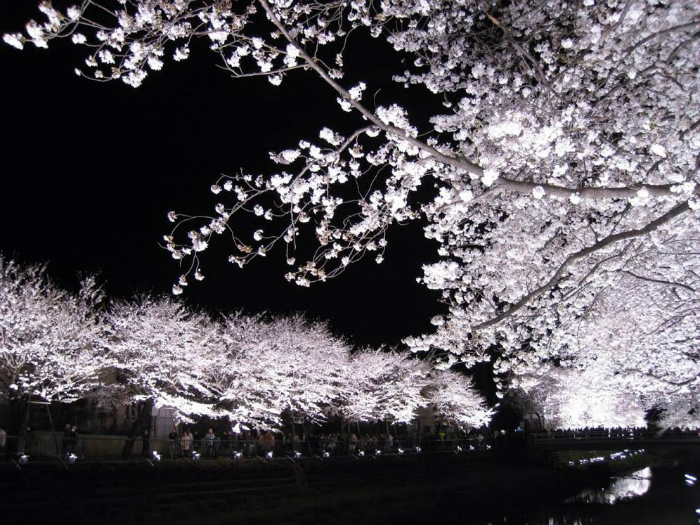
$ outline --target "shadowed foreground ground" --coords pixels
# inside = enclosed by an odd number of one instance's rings
[[[536,466],[509,466],[489,457],[478,458],[452,455],[388,457],[375,460],[334,459],[330,461],[307,460],[297,464],[287,460],[236,462],[229,460],[193,462],[163,462],[153,467],[145,462],[75,464],[67,470],[59,464],[30,465],[20,470],[8,463],[1,468],[3,512],[9,523],[46,523],[66,521],[76,523],[186,523],[199,522],[236,524],[293,523],[351,523],[359,519],[387,523],[409,523],[419,516],[456,507],[488,507],[490,502],[515,501],[546,495],[556,498],[570,493],[585,484],[588,476]]]
[[[446,455],[390,457],[358,460],[335,458],[329,461],[307,460],[297,463],[287,460],[237,462],[226,460],[193,463],[185,461],[165,462],[152,466],[145,462],[75,464],[67,470],[58,464],[30,465],[20,470],[10,464],[4,464],[0,470],[3,524],[38,523],[99,523],[110,524],[163,523],[247,524],[396,524],[457,522],[462,524],[487,522],[491,517],[529,506],[534,502],[555,504],[586,486],[603,483],[608,473],[606,468],[582,471],[502,461],[489,455],[482,457]]]

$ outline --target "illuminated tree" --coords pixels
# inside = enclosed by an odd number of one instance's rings
[[[0,256],[0,386],[0,397],[14,399],[73,402],[99,385],[99,372],[111,362],[104,350],[104,329],[94,307],[103,297],[93,278],[85,279],[77,296],[60,289],[48,280],[45,266],[24,266]]]
[[[468,362],[485,357],[484,350],[495,342],[509,351],[528,341],[537,364],[542,343],[551,351],[550,335],[599,312],[599,291],[626,296],[628,276],[684,285],[664,279],[669,263],[655,247],[654,235],[688,243],[697,230],[695,174],[698,136],[697,105],[691,94],[698,78],[691,59],[698,44],[692,35],[698,24],[696,6],[684,3],[654,6],[638,3],[533,6],[523,1],[507,7],[473,3],[383,2],[380,7],[364,2],[307,3],[303,2],[128,2],[113,12],[119,23],[113,28],[91,1],[61,13],[42,3],[48,23],[27,25],[28,38],[42,48],[51,37],[68,36],[77,44],[96,43],[85,73],[98,80],[119,78],[137,87],[149,70],[160,70],[167,50],[177,61],[188,57],[191,37],[206,37],[233,75],[246,76],[252,67],[278,85],[291,69],[312,70],[338,94],[341,108],[361,113],[369,125],[344,138],[324,127],[321,146],[305,141],[272,157],[280,164],[300,167],[261,178],[244,175],[213,185],[212,192],[231,191],[237,196],[236,204],[217,204],[216,215],[198,230],[190,230],[186,246],[167,238],[175,258],[193,257],[192,273],[201,277],[196,254],[207,247],[212,235],[227,230],[231,214],[248,210],[267,219],[290,216],[292,221],[276,233],[257,230],[251,243],[233,230],[237,251],[231,261],[242,264],[283,238],[289,245],[310,220],[321,246],[311,261],[297,266],[288,276],[303,285],[332,276],[368,252],[385,250],[385,230],[391,223],[423,215],[430,221],[425,233],[438,241],[445,261],[425,268],[424,284],[441,290],[453,306],[447,319],[436,319],[437,334],[412,342],[418,349],[435,345],[458,353]],[[342,54],[334,55],[352,29],[362,28],[387,39],[397,50],[415,54],[412,69],[398,75],[398,82],[423,85],[443,99],[448,113],[432,117],[433,136],[419,140],[406,110],[396,105],[371,110],[362,104],[363,82],[346,91],[339,83],[344,74]],[[370,176],[377,165],[391,166],[379,184],[363,186],[357,200],[344,200],[325,191]],[[424,177],[437,181],[437,196],[421,203],[415,191]],[[647,275],[634,274],[627,267],[640,252],[648,255]],[[691,253],[670,262],[684,277],[696,262]],[[248,31],[252,23],[270,23],[270,34]],[[20,47],[26,37],[7,35],[6,42]],[[340,213],[356,205],[356,215]],[[342,216],[351,217],[338,228]]]
[[[379,421],[408,422],[415,418],[417,409],[426,403],[420,393],[427,383],[429,368],[425,363],[401,354],[378,350],[365,350],[359,352],[348,362],[342,399],[338,407],[341,414],[349,421],[361,421],[370,422]]]
[[[302,417],[313,423],[325,419],[324,409],[333,405],[340,394],[345,364],[349,356],[349,347],[329,333],[325,326],[309,322],[300,316],[272,318],[268,322],[259,317],[249,317],[237,314],[225,318],[221,331],[224,353],[220,358],[222,363],[209,371],[209,376],[219,392],[223,405],[229,407],[228,416],[231,420],[249,425],[267,427],[271,426],[278,427],[282,424],[282,416],[286,411],[293,417]]]
[[[206,380],[208,371],[215,366],[219,357],[217,343],[217,327],[206,315],[190,311],[182,304],[167,298],[144,297],[128,302],[118,302],[112,305],[107,319],[111,328],[109,347],[120,377],[132,400],[137,401],[151,401],[157,406],[166,406],[174,409],[179,419],[188,420],[198,416],[219,417],[215,409],[216,393],[209,388]]]
[[[428,385],[424,392],[425,404],[433,408],[446,420],[457,426],[478,428],[489,424],[494,412],[486,407],[483,398],[475,389],[470,379],[461,373],[449,370],[433,370],[430,375]]]
[[[574,329],[584,319],[596,333],[595,321],[628,314],[663,329],[668,339],[662,373],[698,343],[695,328],[685,340],[660,312],[651,320],[644,310],[644,291],[632,283],[640,280],[674,289],[689,308],[682,326],[697,327],[697,288],[690,283],[699,273],[697,252],[686,248],[698,239],[700,108],[697,97],[700,12],[697,2],[567,2],[415,1],[199,0],[129,0],[99,3],[87,0],[63,13],[42,2],[46,23],[29,22],[26,35],[5,34],[5,42],[20,48],[28,41],[42,48],[59,36],[88,47],[87,67],[75,72],[98,81],[118,79],[136,87],[168,61],[188,59],[192,39],[203,38],[233,76],[266,75],[274,86],[301,69],[327,85],[342,110],[363,117],[363,125],[343,135],[325,126],[317,139],[303,138],[271,157],[281,168],[268,174],[224,177],[210,189],[219,196],[214,215],[192,228],[191,217],[171,213],[176,229],[165,239],[174,259],[190,262],[173,292],[180,293],[189,276],[202,277],[198,256],[216,235],[228,232],[234,239],[230,261],[242,266],[280,242],[286,245],[290,280],[304,286],[333,277],[369,253],[382,263],[390,225],[422,218],[427,236],[437,242],[441,262],[426,266],[422,283],[443,293],[450,314],[435,320],[436,333],[408,341],[417,350],[442,347],[469,364],[488,358],[488,349],[499,347],[505,354],[498,367],[508,371],[511,355],[536,367],[563,351],[567,359],[571,349],[555,342],[576,336]],[[401,85],[426,87],[418,102],[410,89],[405,100],[376,106],[364,94],[375,90],[365,82],[347,83],[345,76],[362,77],[362,72],[345,70],[344,55],[352,49],[353,38],[364,32],[387,41],[403,58],[407,68],[392,77]],[[314,235],[319,247],[308,260],[296,261],[297,238]],[[235,229],[232,218],[245,211],[260,217],[260,227],[253,232]],[[411,110],[434,102],[445,106],[426,122],[416,122]],[[678,387],[697,399],[697,384],[682,373]],[[623,369],[619,372],[653,382],[658,371]],[[628,306],[621,307],[629,295],[637,294]]]
[[[611,370],[601,370],[601,366],[597,364],[587,368],[580,369],[557,367],[543,368],[536,374],[523,374],[515,377],[511,385],[512,391],[523,410],[537,415],[543,428],[624,427],[646,427],[644,407],[634,392],[627,392],[621,386]]]

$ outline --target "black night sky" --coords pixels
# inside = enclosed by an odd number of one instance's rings
[[[49,273],[62,287],[75,288],[78,272],[99,272],[111,297],[128,297],[138,292],[167,293],[181,271],[159,242],[170,228],[166,212],[210,213],[215,201],[208,189],[221,173],[234,174],[241,168],[252,174],[269,173],[275,167],[267,152],[292,147],[301,139],[316,137],[323,125],[345,132],[357,123],[339,108],[331,91],[308,73],[291,74],[279,89],[262,79],[233,79],[217,65],[217,56],[201,45],[184,64],[168,61],[163,71],[151,75],[139,90],[118,82],[99,84],[75,76],[73,68],[82,66],[87,50],[63,40],[42,51],[29,44],[22,53],[4,44],[0,48],[0,112],[4,134],[0,149],[0,252],[26,263],[49,262]],[[191,305],[209,309],[283,313],[301,311],[313,318],[329,321],[333,331],[359,345],[397,344],[405,336],[430,331],[429,319],[440,310],[439,295],[414,282],[423,264],[435,258],[435,246],[423,237],[419,223],[393,229],[384,263],[378,266],[368,258],[335,280],[305,290],[285,281],[284,251],[279,250],[241,270],[225,261],[230,248],[222,238],[202,255],[205,282],[191,284],[185,298]],[[349,70],[366,70],[366,76],[345,80],[346,85],[365,79],[378,104],[391,101],[390,75],[400,70],[400,62],[374,39],[351,50],[346,61]],[[30,18],[40,18],[34,2],[8,0],[0,3],[0,32],[19,31]]]

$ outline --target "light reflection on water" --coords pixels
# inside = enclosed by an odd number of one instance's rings
[[[697,504],[700,499],[700,485],[695,483],[700,474],[700,463],[682,465],[675,461],[674,464],[653,466],[654,487],[652,491],[652,468],[645,468],[624,476],[610,478],[604,488],[602,484],[593,489],[586,490],[573,497],[555,502],[536,504],[528,508],[518,508],[493,516],[488,520],[478,521],[479,525],[657,525],[700,525],[700,509]]]
[[[614,478],[610,487],[602,490],[586,489],[575,496],[565,501],[568,503],[583,503],[614,504],[618,501],[642,496],[650,490],[652,478],[652,472],[650,467],[636,471],[628,475]]]

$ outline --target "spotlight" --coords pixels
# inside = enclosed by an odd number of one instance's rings
[[[300,459],[302,457],[302,453],[298,451],[295,451],[294,454],[294,458],[296,459]]]
[[[420,454],[422,452],[422,448],[420,446],[416,446],[415,449],[416,453]]]
[[[330,453],[328,451],[324,451],[322,455],[324,459],[325,458],[329,458],[330,457]]]
[[[67,462],[71,464],[75,463],[77,459],[77,455],[76,455],[73,453],[69,453],[67,457]]]
[[[153,462],[157,462],[161,461],[162,457],[161,456],[156,450],[152,451],[152,458]]]
[[[272,451],[268,451],[266,454],[266,458],[268,459],[272,459],[273,457],[273,453]]]
[[[27,464],[30,456],[23,453],[20,453],[18,459],[20,464]]]
[[[201,458],[201,454],[195,451],[195,452],[192,453],[192,460],[195,461],[199,461]]]
[[[470,452],[471,451],[475,450],[475,446],[474,445],[470,445],[469,448]]]
[[[398,453],[399,455],[403,455],[405,451],[401,448],[398,448]]]
[[[237,451],[233,453],[233,457],[235,460],[239,460],[242,459],[242,453]]]
[[[462,448],[460,445],[457,445],[456,448],[456,452],[462,452],[463,449]]]
[[[363,451],[359,451],[358,454],[359,457],[363,457],[365,456],[365,452]]]
[[[375,456],[377,456],[381,455],[381,450],[377,449],[375,451]]]

